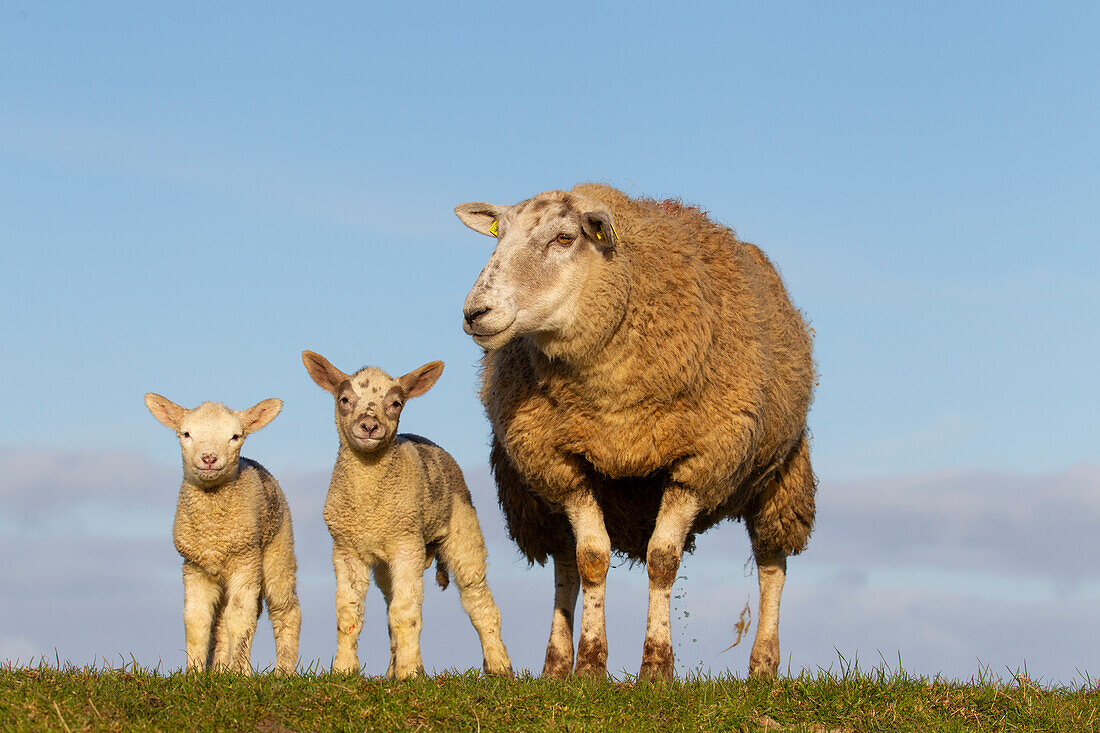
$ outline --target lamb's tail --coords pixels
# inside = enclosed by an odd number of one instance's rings
[[[436,561],[436,580],[441,589],[446,589],[449,584],[449,569],[441,557],[437,556]]]
[[[437,543],[430,543],[427,547],[425,569],[429,568],[434,558],[436,565],[436,581],[442,589],[446,589],[449,584],[449,569],[444,561],[438,552],[438,547]]]

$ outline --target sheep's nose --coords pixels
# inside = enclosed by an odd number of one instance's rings
[[[213,466],[217,461],[217,455],[208,453],[202,455],[202,461],[208,466]]]
[[[479,318],[488,313],[492,309],[489,307],[475,307],[464,309],[464,315],[466,323],[472,326]]]
[[[374,433],[378,430],[379,426],[378,422],[370,421],[365,421],[360,423],[360,427],[366,435],[368,437],[372,437]]]

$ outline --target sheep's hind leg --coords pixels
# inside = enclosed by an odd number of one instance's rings
[[[750,654],[749,667],[750,674],[774,678],[780,661],[779,650],[778,628],[780,601],[786,573],[786,555],[764,556],[757,554],[756,558],[757,570],[760,592],[760,602],[756,637]]]
[[[799,439],[787,460],[746,514],[746,525],[751,539],[756,562],[760,589],[760,602],[757,631],[749,661],[750,675],[775,676],[780,660],[778,629],[781,596],[786,574],[787,556],[801,551],[806,546],[814,521],[816,481],[809,460],[809,447],[804,434]]]
[[[581,629],[578,645],[575,674],[585,676],[606,676],[607,645],[604,604],[607,574],[610,562],[610,540],[605,527],[602,511],[592,495],[585,495],[565,507],[576,539],[576,563],[583,591]]]
[[[574,661],[573,633],[575,609],[580,583],[576,560],[575,550],[571,547],[567,552],[553,556],[555,583],[554,611],[549,641],[547,646],[542,676],[550,678],[560,678],[569,676],[572,672]]]
[[[649,604],[646,634],[639,677],[651,679],[672,679],[674,675],[674,655],[671,641],[670,618],[671,591],[676,579],[681,560],[686,537],[700,508],[695,496],[673,484],[665,491],[647,550],[647,568],[649,579]]]

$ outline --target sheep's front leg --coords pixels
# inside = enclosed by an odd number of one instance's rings
[[[604,606],[606,578],[610,561],[610,541],[604,523],[602,511],[591,494],[583,494],[565,506],[576,540],[576,564],[583,591],[581,629],[578,645],[575,674],[587,676],[606,676],[607,646]]]
[[[221,589],[217,581],[196,565],[185,561],[183,568],[185,642],[186,644],[186,671],[201,671],[207,663],[211,650],[211,636],[215,610],[221,594]]]
[[[333,552],[333,561],[336,579],[336,591],[335,604],[337,628],[337,648],[333,666],[335,672],[358,672],[360,668],[357,653],[358,638],[362,630],[364,614],[364,598],[369,586],[370,572],[366,563],[354,550],[334,543]]]
[[[425,549],[422,544],[404,547],[394,554],[389,563],[392,586],[392,597],[388,611],[394,661],[391,676],[397,679],[403,679],[423,672],[420,648],[420,637],[422,626],[423,580],[425,560]]]
[[[647,548],[647,568],[649,579],[649,604],[646,634],[639,677],[653,679],[671,679],[674,675],[674,655],[671,641],[670,620],[671,591],[677,576],[686,537],[700,508],[696,497],[675,484],[668,487],[663,495],[654,530]]]
[[[228,639],[228,654],[230,669],[244,675],[252,674],[251,659],[251,649],[261,608],[261,584],[260,557],[257,556],[244,563],[232,573],[228,581],[226,603],[223,609],[225,628]]]
[[[574,661],[573,632],[576,601],[580,587],[580,579],[577,567],[575,550],[571,549],[566,553],[553,556],[555,583],[555,595],[553,616],[549,641],[547,645],[542,676],[550,678],[565,678],[572,673]]]

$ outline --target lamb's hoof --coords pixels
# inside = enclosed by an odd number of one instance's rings
[[[511,665],[509,664],[502,667],[498,667],[490,669],[487,663],[483,665],[483,670],[486,676],[512,678],[514,675]]]
[[[394,670],[393,672],[387,671],[386,679],[390,679],[403,680],[415,677],[420,677],[424,676],[424,669],[422,665],[418,665],[418,666],[406,669]]]
[[[556,679],[563,679],[571,676],[573,668],[573,652],[572,645],[560,649],[552,644],[547,647],[541,678]]]

